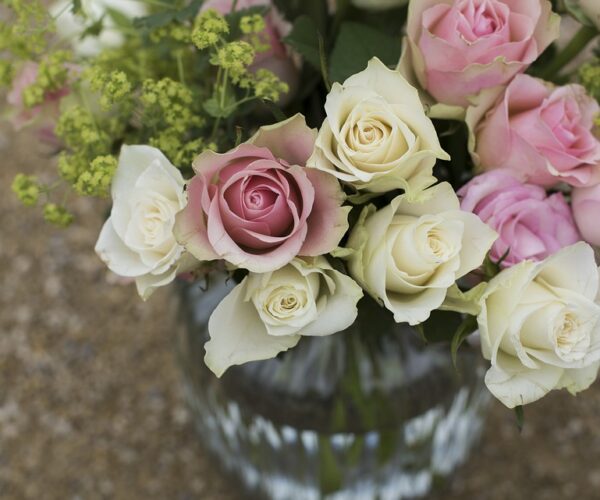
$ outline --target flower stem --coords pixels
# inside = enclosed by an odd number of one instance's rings
[[[540,74],[540,77],[544,79],[552,79],[557,76],[564,67],[569,63],[587,46],[590,41],[598,35],[598,30],[593,27],[583,26],[574,36],[568,44]]]

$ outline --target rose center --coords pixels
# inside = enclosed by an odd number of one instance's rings
[[[372,120],[361,120],[353,126],[353,138],[355,143],[361,145],[375,145],[383,141],[390,133],[390,127],[386,124],[380,122],[376,122]]]
[[[281,320],[289,318],[299,313],[305,306],[308,300],[306,292],[299,290],[292,290],[288,287],[279,287],[272,291],[267,300],[267,306],[266,308],[271,317]]]
[[[487,0],[468,0],[463,2],[460,11],[461,16],[458,27],[461,34],[468,42],[474,42],[479,38],[487,36],[497,32],[501,27],[501,22],[491,2]]]
[[[274,205],[277,196],[272,190],[266,189],[255,189],[248,192],[244,194],[244,201],[247,208],[255,210],[261,210],[270,206]]]
[[[443,239],[440,229],[435,228],[428,231],[427,236],[427,244],[431,252],[435,259],[439,263],[445,262],[452,256],[452,250]]]
[[[562,314],[555,327],[554,332],[555,343],[557,352],[561,357],[576,358],[582,357],[586,352],[589,341],[588,328],[583,324],[575,313],[570,310]]]

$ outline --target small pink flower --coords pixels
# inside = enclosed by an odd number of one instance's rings
[[[19,130],[30,123],[34,120],[42,115],[53,117],[57,117],[59,110],[59,104],[61,99],[70,93],[69,87],[65,87],[54,92],[50,92],[45,95],[43,103],[30,108],[26,107],[23,100],[23,96],[25,89],[35,83],[38,74],[39,66],[36,62],[29,61],[24,63],[20,70],[13,81],[11,89],[7,96],[7,102],[12,108],[11,121],[15,129]]]
[[[558,37],[560,17],[552,13],[550,1],[545,0],[410,0],[407,26],[407,38],[400,68],[405,72],[413,73],[420,84],[434,99],[441,103],[466,107],[470,96],[478,94],[481,90],[505,84],[539,57],[549,44]]]
[[[570,85],[555,87],[541,80],[525,75],[519,75],[509,84],[504,94],[476,129],[476,142],[475,151],[484,169],[507,168],[524,181],[547,187],[563,182],[576,186],[588,186],[600,182],[600,143],[593,133],[594,117],[600,112],[600,105],[586,93],[581,85]]]
[[[313,151],[316,131],[307,127],[303,115],[298,115],[276,125],[264,127],[248,142],[225,154],[206,151],[197,158],[193,166],[197,175],[188,183],[188,205],[178,216],[175,231],[176,238],[194,256],[201,261],[223,259],[234,265],[255,272],[267,272],[281,268],[297,256],[318,256],[332,251],[348,229],[347,215],[349,209],[342,206],[344,195],[335,177],[315,169],[305,168],[305,163]]]
[[[572,195],[572,207],[575,220],[584,240],[593,245],[600,247],[600,223],[599,219],[600,213],[600,184],[595,186],[584,188],[574,188]]]
[[[570,208],[561,193],[548,196],[543,188],[529,184],[523,184],[509,173],[498,170],[477,176],[457,193],[462,198],[461,209],[477,214],[487,224],[498,232],[499,237],[494,244],[490,253],[492,260],[497,261],[506,255],[502,263],[505,268],[525,260],[540,261],[553,254],[562,248],[577,243],[580,239]]]
[[[238,0],[235,10],[242,10],[262,6],[268,9],[265,19],[266,28],[262,34],[265,41],[271,47],[267,51],[258,53],[250,70],[266,69],[271,71],[283,81],[289,85],[289,92],[282,95],[280,105],[288,104],[297,90],[299,81],[299,70],[293,56],[282,42],[283,38],[289,34],[292,28],[291,24],[286,21],[270,0]],[[207,0],[202,6],[201,11],[213,9],[222,14],[228,14],[232,11],[233,0]]]

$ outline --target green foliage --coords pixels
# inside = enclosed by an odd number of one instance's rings
[[[44,207],[44,219],[48,222],[59,227],[64,228],[69,226],[73,221],[74,217],[65,207],[52,203],[47,203]]]
[[[316,24],[309,16],[301,16],[295,20],[292,30],[287,37],[283,41],[301,55],[309,63],[316,69],[320,70],[319,32]]]
[[[467,316],[463,321],[459,327],[454,334],[451,344],[451,353],[453,364],[456,369],[457,366],[457,361],[458,351],[460,347],[469,336],[476,331],[478,326],[476,317],[471,316]]]
[[[75,190],[80,194],[86,196],[94,196],[103,197],[108,195],[109,190],[112,179],[117,166],[117,158],[111,155],[97,156],[90,164],[89,168],[83,171],[78,177],[74,185]]]
[[[44,3],[39,0],[4,0],[4,4],[7,8],[0,23],[0,51],[5,51],[23,60],[33,59],[47,48],[47,38],[54,30],[54,26]]]
[[[72,54],[67,51],[56,51],[42,60],[38,67],[37,76],[35,82],[23,90],[23,103],[28,107],[33,107],[42,103],[47,95],[50,93],[59,91],[67,85],[70,71],[67,64],[72,58]]]
[[[378,31],[366,25],[352,22],[346,22],[342,25],[330,59],[330,74],[332,81],[343,82],[346,78],[363,70],[371,58],[378,57],[383,63],[391,66],[396,65],[399,59],[401,50],[401,42],[400,37],[394,37]]]
[[[11,188],[21,202],[28,207],[35,206],[38,202],[40,194],[40,186],[36,177],[23,174],[18,174],[14,179]]]
[[[582,84],[590,95],[600,102],[600,59],[596,58],[590,62],[583,65],[579,71],[579,77]]]

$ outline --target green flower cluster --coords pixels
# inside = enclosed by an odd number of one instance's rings
[[[80,194],[86,196],[90,196],[103,197],[108,195],[112,179],[116,170],[118,161],[116,157],[111,155],[97,156],[90,164],[88,169],[84,170],[78,177],[74,186],[75,190]]]
[[[200,51],[209,50],[209,64],[219,68],[211,97],[204,104],[205,111],[218,121],[227,118],[237,111],[240,106],[253,100],[258,99],[277,101],[283,93],[289,90],[288,85],[280,80],[274,73],[266,69],[252,70],[252,65],[258,53],[268,50],[270,45],[264,41],[265,19],[256,14],[243,16],[239,22],[239,30],[242,35],[241,39],[229,40],[227,36],[234,31],[230,25],[226,17],[213,10],[208,10],[197,16],[192,34],[192,42]],[[237,95],[233,86],[242,91],[242,95]]]
[[[21,202],[27,207],[35,206],[38,202],[41,191],[40,185],[37,178],[34,176],[30,176],[23,174],[18,174],[13,181],[11,188]]]
[[[102,67],[94,66],[87,71],[85,76],[89,80],[91,89],[100,94],[100,103],[103,109],[109,109],[113,104],[122,102],[128,97],[130,97],[133,87],[127,75],[123,70],[117,70],[106,72]]]
[[[38,73],[35,82],[23,90],[23,102],[26,107],[33,107],[44,102],[45,96],[52,92],[56,92],[62,89],[67,85],[70,71],[67,64],[72,58],[72,54],[67,51],[57,51],[52,53],[41,62],[38,67]]]
[[[0,23],[0,51],[7,51],[23,60],[32,59],[47,48],[47,36],[54,31],[54,26],[44,2],[37,0],[2,0],[1,4],[6,7],[4,21]]]
[[[600,59],[595,59],[592,61],[585,64],[580,68],[579,73],[580,80],[583,86],[586,88],[587,92],[597,100],[600,101]]]
[[[198,49],[203,50],[209,48],[216,47],[219,43],[223,42],[224,36],[228,34],[230,30],[229,26],[225,18],[214,9],[209,9],[197,17],[194,28],[191,35],[191,40]]]
[[[65,207],[58,205],[54,203],[47,203],[44,207],[44,218],[46,221],[59,227],[67,227],[74,221],[74,217]]]
[[[142,86],[140,100],[143,106],[142,124],[151,131],[149,138],[150,145],[158,148],[178,166],[189,166],[188,158],[203,149],[203,144],[201,140],[196,140],[188,143],[187,139],[194,131],[203,127],[205,122],[200,113],[199,100],[194,98],[194,94],[188,86],[167,77],[160,80],[145,80]]]
[[[153,30],[150,34],[150,39],[153,43],[157,44],[165,40],[171,40],[183,44],[188,44],[192,43],[192,28],[191,26],[175,22],[173,22],[167,25],[159,27]]]

